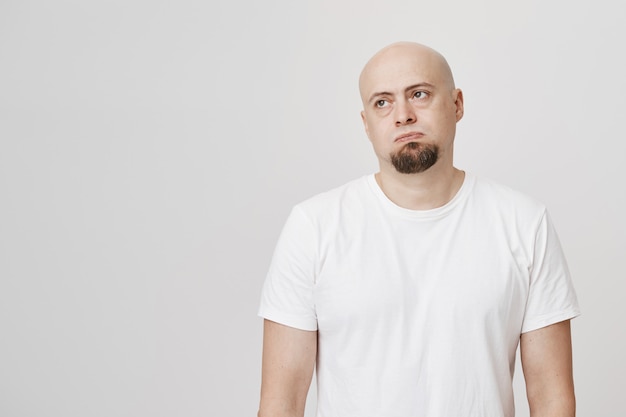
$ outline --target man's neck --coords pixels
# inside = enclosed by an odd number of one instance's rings
[[[392,170],[382,170],[375,175],[376,181],[386,196],[398,206],[413,210],[426,210],[440,207],[448,203],[456,194],[463,183],[465,176],[464,172],[453,167],[440,168],[435,165],[422,173],[414,174],[402,174]]]

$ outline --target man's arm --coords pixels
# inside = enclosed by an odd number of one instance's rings
[[[301,330],[279,324],[269,320],[264,320],[264,327],[262,370],[261,399],[258,417],[300,417],[304,415],[305,404],[315,366],[317,351],[317,332]]]
[[[575,400],[572,365],[572,354],[570,321],[566,320],[549,326],[525,333],[521,335],[520,344],[521,361],[526,384],[526,388],[531,417],[575,417]]]

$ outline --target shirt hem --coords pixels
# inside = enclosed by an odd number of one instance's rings
[[[522,334],[545,327],[563,321],[575,318],[581,314],[580,309],[572,309],[563,311],[543,316],[525,323],[522,327],[521,332]]]
[[[261,309],[257,315],[260,317],[274,322],[301,330],[310,331],[318,331],[317,322],[311,322],[311,320],[304,319],[297,317],[290,316],[280,313]]]

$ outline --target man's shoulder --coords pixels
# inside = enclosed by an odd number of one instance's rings
[[[328,218],[333,218],[342,213],[353,213],[365,204],[364,202],[371,193],[370,188],[370,174],[352,180],[342,185],[312,196],[299,203],[294,206],[293,210],[302,213],[307,217],[319,219]]]
[[[475,197],[480,201],[497,206],[504,210],[517,213],[525,213],[538,215],[542,215],[546,208],[544,203],[524,192],[492,179],[478,176],[474,176],[475,182],[473,189]]]
[[[346,200],[357,198],[365,193],[369,187],[368,183],[370,175],[366,175],[352,180],[344,184],[323,192],[319,193],[308,198],[297,204],[297,207],[309,209],[322,208],[346,202]]]

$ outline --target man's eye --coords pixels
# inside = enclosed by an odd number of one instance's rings
[[[386,100],[379,100],[375,102],[376,107],[380,108],[384,107],[388,104]]]
[[[427,93],[423,91],[416,91],[413,96],[414,98],[421,99],[425,98],[427,95]]]

